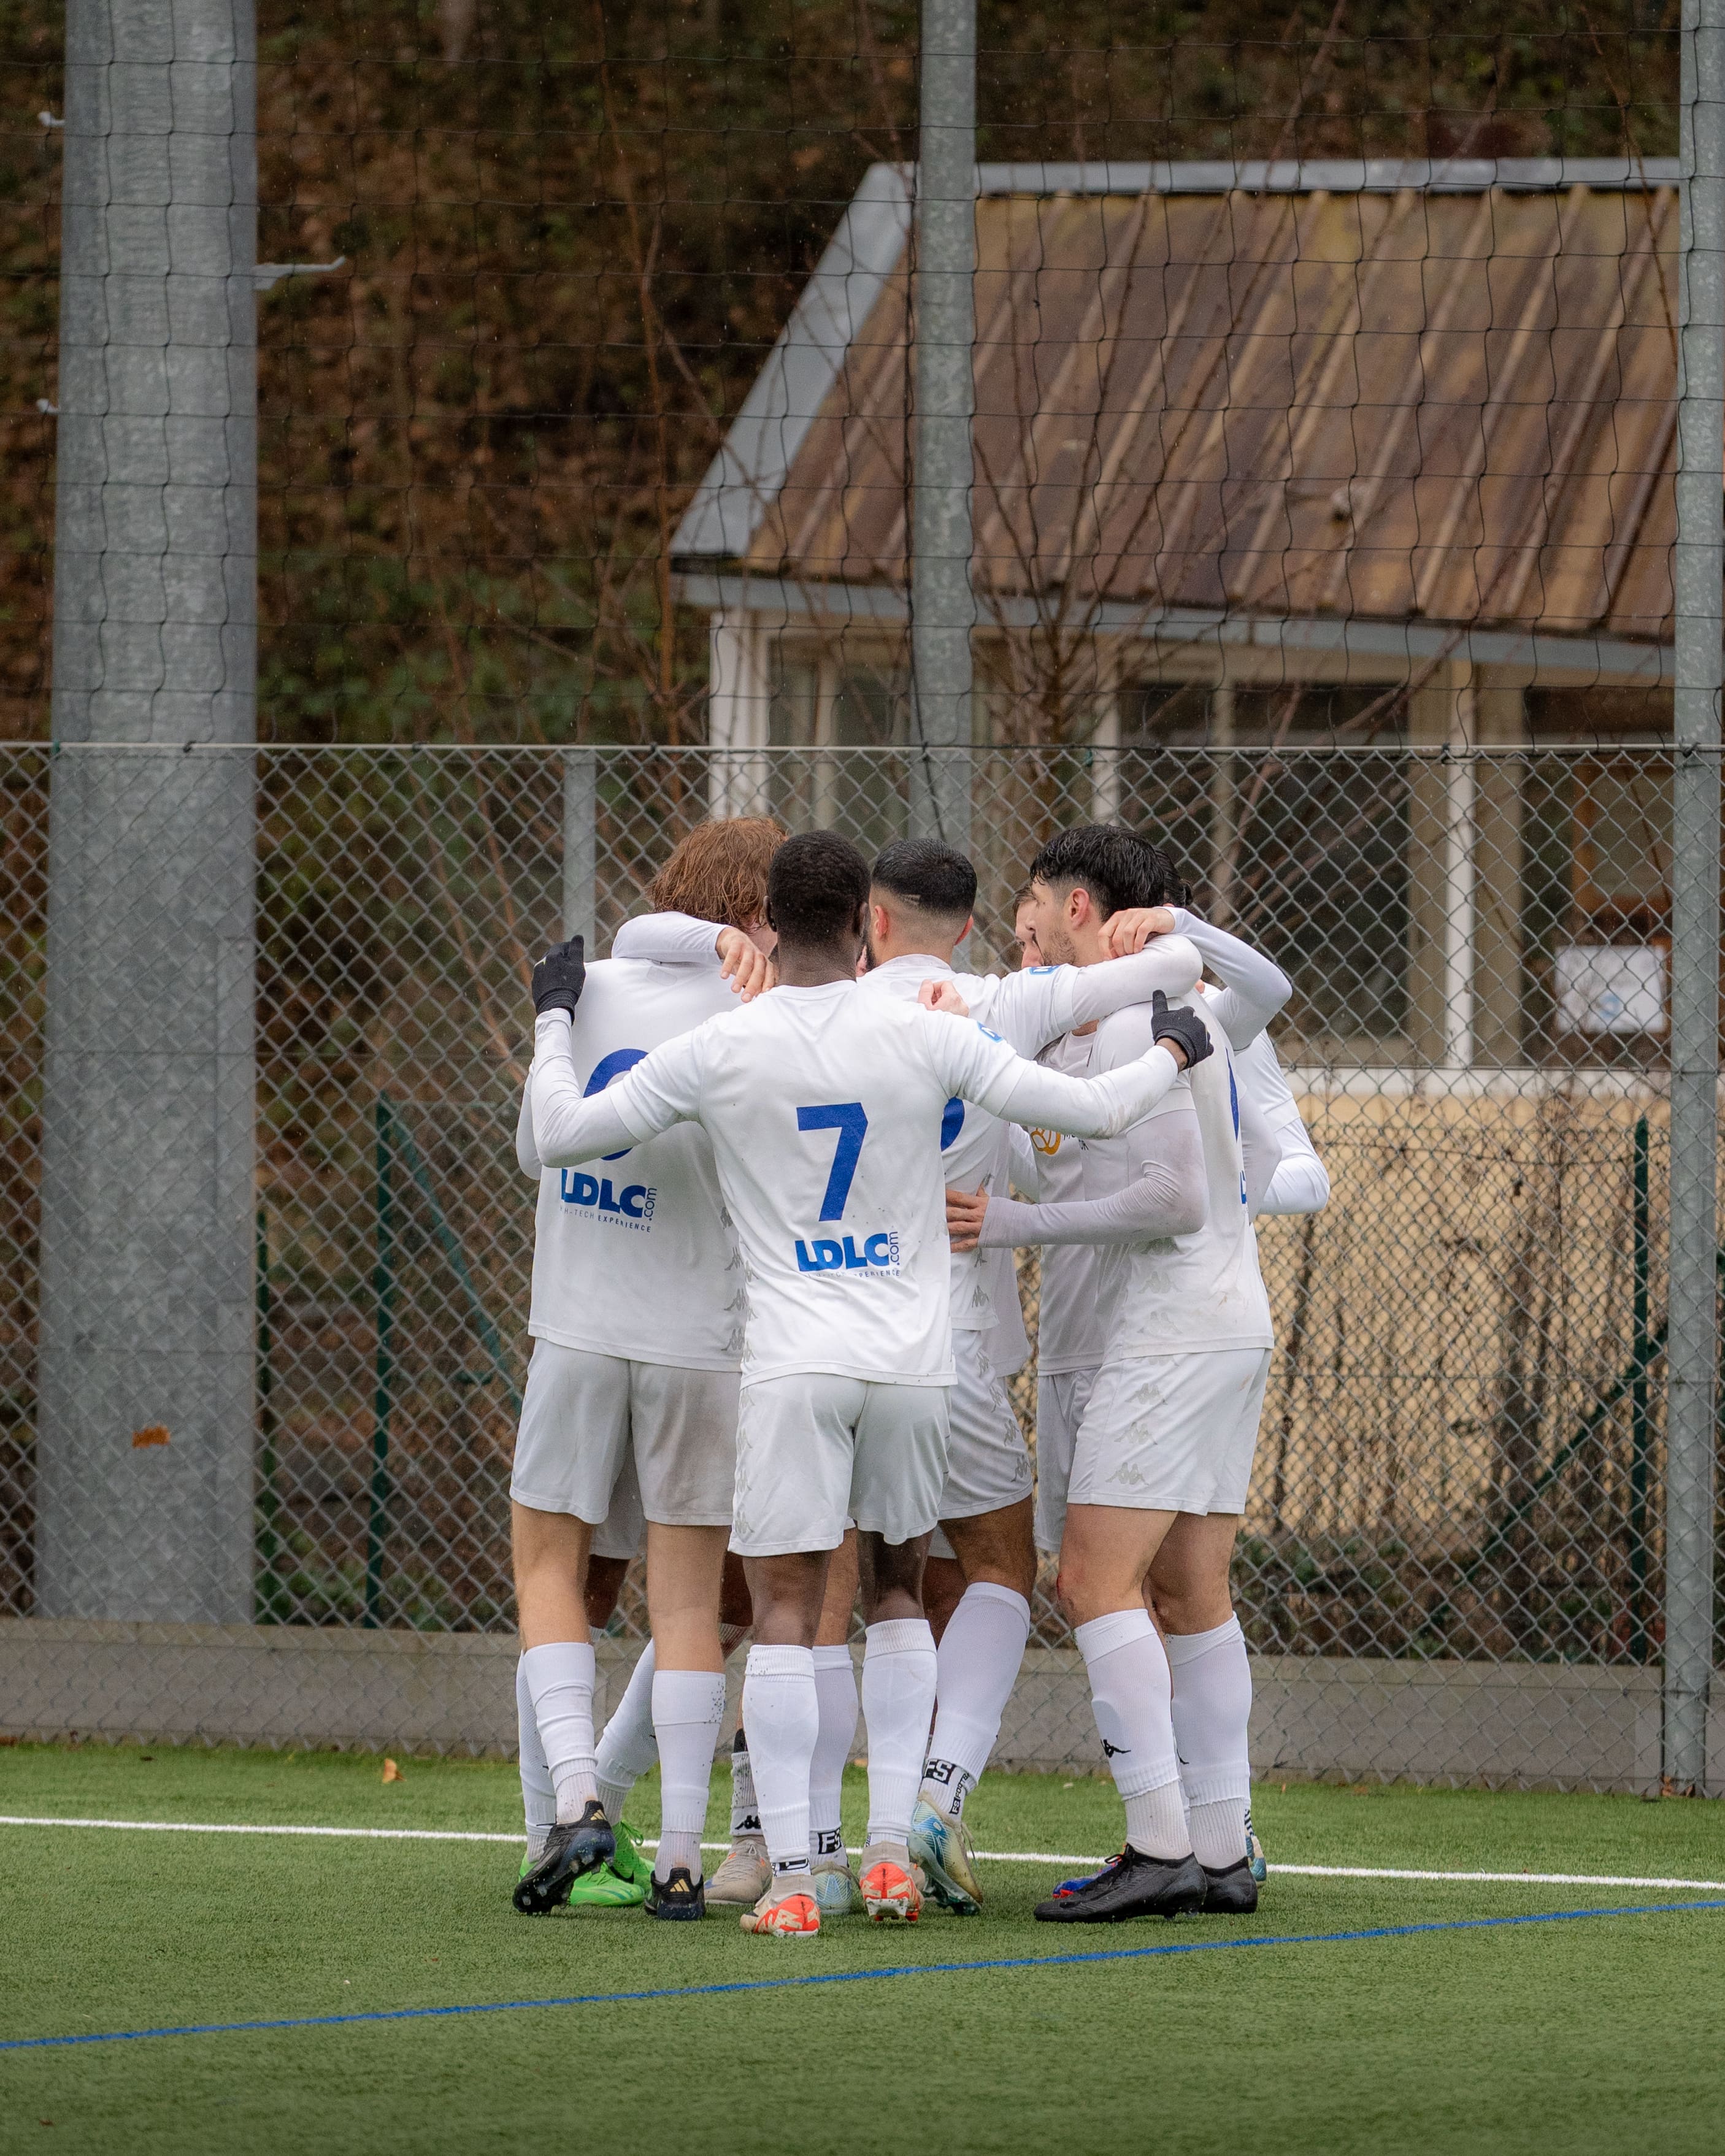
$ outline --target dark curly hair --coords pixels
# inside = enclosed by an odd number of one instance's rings
[[[857,848],[834,832],[819,831],[795,835],[785,840],[773,858],[768,881],[768,919],[783,942],[807,947],[831,943],[854,932],[870,892],[870,870]]]
[[[1089,824],[1058,833],[1044,844],[1031,865],[1031,879],[1050,886],[1086,889],[1103,920],[1125,908],[1187,905],[1189,895],[1165,850],[1122,825]]]

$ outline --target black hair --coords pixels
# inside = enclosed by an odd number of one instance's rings
[[[1087,891],[1103,919],[1122,909],[1186,904],[1189,894],[1164,850],[1122,825],[1089,824],[1056,834],[1040,848],[1031,866],[1031,879],[1054,886],[1081,886]]]
[[[870,881],[867,864],[855,845],[833,832],[819,831],[798,834],[785,840],[773,855],[768,874],[767,899],[768,920],[783,942],[806,947],[833,943],[855,932],[860,913],[867,903]]]
[[[973,913],[978,882],[973,864],[958,851],[934,839],[907,839],[891,842],[877,857],[872,872],[873,886],[911,902],[925,913],[939,920],[963,921]]]

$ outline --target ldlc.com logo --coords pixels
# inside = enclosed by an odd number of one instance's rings
[[[657,1188],[638,1183],[626,1185],[616,1193],[610,1178],[598,1178],[583,1172],[566,1169],[560,1171],[560,1197],[563,1203],[639,1223],[651,1223]]]
[[[854,1238],[847,1235],[842,1240],[820,1239],[809,1244],[799,1239],[795,1245],[798,1270],[805,1273],[875,1269],[897,1271],[900,1260],[899,1237],[896,1231],[884,1231],[868,1236],[859,1250]]]

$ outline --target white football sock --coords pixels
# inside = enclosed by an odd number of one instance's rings
[[[859,1716],[859,1699],[854,1666],[848,1645],[817,1646],[813,1650],[819,1724],[810,1779],[810,1856],[842,1855],[841,1801],[843,1770],[850,1755]]]
[[[1023,1659],[1031,1614],[1027,1599],[1003,1584],[981,1581],[968,1587],[944,1631],[938,1650],[937,1711],[923,1777],[923,1796],[952,1818],[961,1817],[966,1797],[985,1768]]]
[[[1142,1606],[1108,1614],[1077,1626],[1074,1636],[1086,1662],[1098,1730],[1127,1813],[1127,1840],[1143,1854],[1166,1861],[1191,1855],[1170,1707],[1171,1684],[1168,1659],[1147,1609]]]
[[[636,1663],[622,1700],[606,1723],[597,1748],[598,1795],[609,1820],[618,1820],[635,1782],[657,1762],[659,1754],[653,1722],[651,1690],[656,1667],[655,1645],[650,1639]],[[747,1634],[748,1627],[721,1624],[719,1632],[721,1654],[727,1657]]]
[[[657,1661],[650,1640],[638,1660],[620,1702],[608,1720],[596,1748],[597,1792],[608,1820],[617,1821],[636,1780],[651,1768],[658,1755],[654,1731],[653,1688]]]
[[[527,1855],[531,1860],[538,1859],[556,1818],[555,1792],[522,1661],[518,1660],[516,1685],[517,1702],[520,1776],[522,1792]]]
[[[867,1628],[861,1692],[868,1751],[869,1820],[866,1842],[902,1845],[907,1842],[935,1701],[938,1663],[932,1632],[926,1619],[880,1621]]]
[[[1165,1645],[1172,1672],[1172,1714],[1194,1851],[1208,1869],[1220,1870],[1241,1861],[1247,1855],[1246,1830],[1250,1799],[1249,1728],[1252,1690],[1246,1645],[1236,1616],[1222,1625],[1194,1635],[1168,1635]]]
[[[738,1727],[731,1758],[732,1797],[730,1832],[733,1842],[744,1836],[761,1837],[762,1830],[744,1727]]]
[[[698,1879],[701,1866],[700,1841],[706,1819],[712,1758],[725,1708],[725,1681],[722,1672],[660,1671],[654,1676],[651,1690],[651,1721],[657,1735],[662,1779],[660,1838],[654,1869],[661,1882],[680,1865]]]
[[[812,1650],[796,1646],[755,1645],[749,1650],[743,1689],[743,1714],[750,1763],[759,1803],[761,1825],[775,1876],[809,1871],[809,1771],[819,1734],[819,1710]]]
[[[519,1664],[527,1685],[543,1749],[556,1792],[556,1813],[558,1822],[578,1820],[585,1804],[597,1796],[593,1710],[597,1661],[590,1642],[547,1643],[525,1651]]]

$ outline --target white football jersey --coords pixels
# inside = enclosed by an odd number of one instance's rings
[[[1039,1376],[1096,1368],[1105,1358],[1109,1337],[1109,1299],[1119,1280],[1124,1250],[1081,1244],[1050,1245],[1042,1248],[1037,1353]],[[1133,1171],[1131,1133],[1091,1140],[1037,1127],[1028,1132],[1038,1168],[1038,1203],[1054,1204],[1096,1201],[1115,1197],[1127,1188]],[[1152,1013],[1141,1005],[1104,1019],[1092,1034],[1069,1034],[1045,1049],[1040,1060],[1070,1076],[1094,1076],[1137,1057],[1150,1036]],[[1155,1109],[1153,1116],[1192,1107],[1192,1078],[1183,1075]]]
[[[746,1303],[743,1269],[734,1230],[724,1209],[710,1139],[694,1124],[669,1129],[619,1155],[580,1168],[542,1168],[533,1139],[531,1079],[523,1096],[516,1148],[524,1170],[540,1177],[528,1332],[560,1345],[680,1368],[730,1371],[740,1367]],[[613,959],[590,964],[571,1031],[577,1079],[587,1095],[605,1090],[657,1046],[737,1006],[737,997],[714,972]]]
[[[914,1004],[927,980],[950,979],[968,1007],[969,1014],[1023,1056],[1034,1058],[1045,1045],[1065,1034],[1086,1015],[1079,999],[1086,990],[1093,993],[1101,974],[1069,966],[1031,968],[1004,977],[968,975],[927,954],[906,954],[870,970],[859,984],[867,992]],[[973,1191],[985,1184],[992,1189],[1004,1183],[1007,1143],[1006,1127],[1000,1119],[956,1096],[945,1104],[941,1133],[943,1175],[952,1187]],[[995,1252],[982,1249],[952,1255],[951,1321],[955,1330],[992,1330],[997,1321],[993,1291],[1001,1270]]]
[[[584,1157],[598,1132],[621,1130],[643,1140],[680,1121],[699,1121],[711,1138],[720,1184],[747,1264],[748,1306],[742,1368],[745,1383],[813,1371],[911,1385],[952,1383],[950,1270],[940,1137],[949,1101],[955,1097],[993,1112],[1101,1132],[1139,1119],[1176,1081],[1177,1065],[1163,1050],[1091,1086],[1077,1086],[1023,1060],[983,1026],[839,982],[814,988],[783,988],[662,1046],[624,1074],[603,1102],[574,1098],[555,1024],[542,1019],[531,1085],[545,1157]]]
[[[1100,1298],[1106,1323],[1106,1360],[1111,1362],[1224,1349],[1273,1347],[1271,1317],[1248,1205],[1240,1132],[1240,1093],[1230,1045],[1207,998],[1195,998],[1212,1033],[1215,1054],[1194,1067],[1186,1081],[1203,1140],[1208,1214],[1204,1226],[1192,1234],[1101,1251]],[[1094,1067],[1139,1056],[1149,1038],[1149,1014],[1135,1009],[1122,1012],[1099,1029]]]

